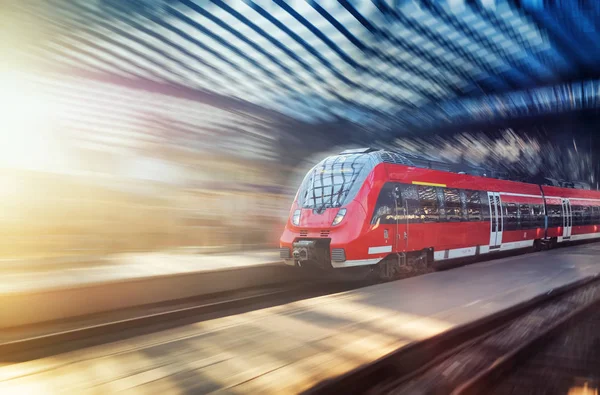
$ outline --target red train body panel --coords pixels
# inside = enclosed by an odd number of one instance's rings
[[[356,266],[374,265],[389,255],[426,254],[429,260],[437,261],[491,253],[496,251],[538,246],[542,244],[600,237],[600,192],[595,191],[553,187],[448,172],[393,163],[391,153],[377,152],[343,155],[327,158],[310,171],[303,182],[290,211],[290,216],[280,240],[282,258],[290,265],[315,263],[324,268],[340,268]]]

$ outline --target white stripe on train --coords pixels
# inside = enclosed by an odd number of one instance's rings
[[[373,247],[369,247],[368,252],[370,254],[377,254],[381,253],[392,252],[392,246],[390,245],[386,245],[388,246],[381,246]]]
[[[591,233],[579,235],[571,235],[569,239],[564,239],[562,236],[557,239],[558,242],[569,241],[583,240],[595,238],[600,237],[600,232],[595,232],[597,233]]]

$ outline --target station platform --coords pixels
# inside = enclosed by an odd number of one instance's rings
[[[298,393],[320,382],[372,361],[412,342],[427,338],[459,325],[468,323],[578,280],[600,274],[600,244],[596,243],[494,260],[398,281],[211,320],[161,332],[18,364],[0,366],[0,393],[111,393],[115,392],[176,394],[185,393],[269,394]]]
[[[109,256],[82,258],[49,259],[43,262],[34,261],[30,266],[27,261],[21,262],[9,261],[4,263],[0,260],[0,274],[4,280],[0,282],[0,293],[36,291],[120,281],[151,277],[166,276],[188,273],[193,273],[226,270],[245,267],[278,264],[283,264],[277,248],[235,253],[201,254],[185,253],[159,253],[155,252],[143,253],[117,254]]]
[[[104,312],[248,288],[289,282],[302,279],[302,274],[286,265],[279,258],[278,249],[268,250],[258,250],[235,254],[209,254],[155,253],[122,254],[89,261],[75,261],[59,264],[55,262],[45,265],[36,264],[31,266],[11,264],[0,265],[0,329],[16,327],[66,319]]]

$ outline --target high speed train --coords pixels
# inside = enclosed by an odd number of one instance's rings
[[[533,184],[437,170],[412,165],[402,154],[383,150],[357,149],[326,158],[309,171],[303,180],[292,205],[289,218],[280,240],[280,257],[289,265],[336,270],[362,267],[384,280],[392,280],[403,272],[431,266],[437,262],[493,254],[497,251],[550,248],[559,243],[600,237],[600,191]]]

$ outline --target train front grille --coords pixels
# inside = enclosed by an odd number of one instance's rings
[[[280,248],[280,258],[283,259],[289,259],[291,258],[290,249],[288,248]]]
[[[346,261],[345,250],[342,248],[335,248],[331,250],[331,257],[332,261],[337,262],[342,262]]]

